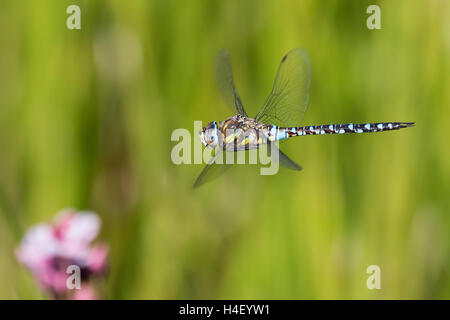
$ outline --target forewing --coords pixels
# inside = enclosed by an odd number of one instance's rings
[[[285,127],[298,126],[303,118],[309,103],[309,93],[311,78],[311,70],[308,55],[305,49],[297,48],[287,53],[283,58],[280,64],[271,93],[255,118],[258,122],[262,122],[268,124],[273,124]]]
[[[223,49],[218,54],[216,58],[216,79],[217,85],[226,104],[232,111],[247,117],[247,114],[243,106],[240,98],[234,83],[231,63],[228,51]]]

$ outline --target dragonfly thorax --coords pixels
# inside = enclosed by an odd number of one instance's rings
[[[218,130],[217,123],[218,122],[215,121],[211,122],[199,132],[200,137],[201,141],[205,146],[213,149],[217,147],[218,141]]]

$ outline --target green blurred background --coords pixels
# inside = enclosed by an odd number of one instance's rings
[[[13,252],[27,228],[35,223],[50,221],[58,210],[68,207],[96,210],[104,220],[100,241],[107,241],[111,248],[111,270],[105,285],[105,298],[172,299],[227,298],[246,299],[333,299],[450,298],[450,154],[448,150],[450,135],[450,1],[209,1],[79,1],[24,1],[2,0],[0,6],[0,299],[43,299],[28,271],[18,265]],[[223,46],[231,52],[237,86],[249,114],[254,115],[270,91],[280,58],[293,47],[305,47],[310,55],[312,71],[311,103],[303,124],[394,121],[416,121],[416,127],[395,132],[361,135],[312,136],[293,139],[283,144],[282,149],[305,168],[300,173],[281,169],[276,176],[260,176],[256,167],[237,166],[221,178],[197,190],[190,189],[203,165],[174,165],[170,160],[172,130],[180,127],[193,131],[193,120],[220,120],[232,115],[221,100],[214,81],[214,57]],[[81,7],[81,30],[66,29],[66,7],[74,3]],[[367,6],[377,3],[381,9],[381,30],[367,30]],[[381,290],[368,290],[366,268],[373,263],[381,268]]]

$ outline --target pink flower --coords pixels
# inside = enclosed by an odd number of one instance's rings
[[[53,224],[40,224],[29,229],[16,252],[19,261],[29,269],[42,289],[51,293],[56,297],[66,296],[68,292],[66,281],[70,275],[66,273],[67,267],[71,265],[76,265],[80,268],[81,274],[82,288],[90,277],[98,275],[104,272],[107,266],[108,247],[104,245],[91,246],[91,242],[97,237],[100,227],[100,219],[96,214],[89,212],[77,212],[73,210],[64,210],[57,215]]]
[[[91,286],[87,285],[82,285],[80,289],[75,291],[73,300],[96,300],[98,299],[96,295],[95,291]]]

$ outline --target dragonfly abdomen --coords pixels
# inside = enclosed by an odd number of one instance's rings
[[[343,124],[336,124],[322,125],[298,127],[294,127],[278,128],[277,136],[279,141],[280,140],[294,136],[315,135],[337,134],[352,133],[363,133],[396,130],[403,128],[409,127],[415,124],[411,122],[388,122],[386,123],[375,123],[355,124],[351,123]]]

